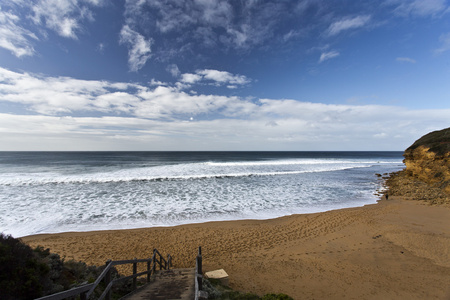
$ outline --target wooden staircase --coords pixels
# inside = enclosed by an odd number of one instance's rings
[[[142,300],[148,299],[157,300],[179,299],[184,300],[192,299],[196,300],[207,299],[207,293],[202,290],[202,282],[203,278],[202,271],[202,265],[201,246],[196,259],[196,267],[189,269],[170,269],[172,256],[168,255],[167,260],[161,255],[157,249],[154,249],[152,257],[148,259],[141,259],[114,261],[107,261],[104,270],[94,283],[83,285],[70,290],[35,299],[38,300],[60,300],[77,296],[82,300],[87,300],[102,281],[106,286],[98,300],[104,299],[111,300],[111,288],[117,282],[127,280],[132,280],[133,292],[121,299]],[[111,275],[111,269],[116,265],[133,264],[133,274],[129,276],[119,278],[112,280]],[[137,278],[141,276],[147,276],[147,283],[143,286],[137,289]],[[147,263],[147,270],[137,274],[137,263]],[[160,270],[156,271],[158,265]]]
[[[183,269],[163,270],[154,275],[151,282],[122,298],[124,300],[170,300],[174,299],[191,300],[195,298],[195,289],[194,285],[195,275],[195,268],[190,268],[188,269]]]

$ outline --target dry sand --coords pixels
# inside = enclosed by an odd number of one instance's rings
[[[89,264],[102,265],[108,259],[114,260],[150,257],[154,247],[162,253],[170,253],[174,258],[174,267],[193,267],[198,245],[203,248],[204,271],[224,268],[229,275],[230,286],[235,289],[262,295],[270,292],[285,293],[296,299],[450,299],[450,206],[430,206],[419,202],[390,197],[388,201],[381,201],[377,204],[308,215],[294,215],[271,220],[217,222],[161,228],[40,235],[25,237],[21,239],[32,246],[40,245],[69,259],[81,260]]]

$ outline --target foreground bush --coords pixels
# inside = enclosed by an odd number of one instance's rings
[[[84,284],[94,282],[96,278],[100,275],[105,267],[88,266],[82,262],[77,262],[73,260],[65,261],[58,254],[50,253],[50,249],[45,249],[41,246],[34,249],[9,235],[5,235],[1,232],[0,237],[0,299],[9,300],[33,299],[63,291]],[[130,281],[113,286],[113,298],[118,298],[126,294],[130,291],[131,283]],[[112,268],[112,279],[120,277],[116,269]],[[99,297],[103,288],[101,284],[94,294]]]
[[[41,296],[45,290],[49,289],[51,283],[49,279],[50,267],[42,261],[30,247],[17,240],[10,236],[6,236],[2,233],[0,236],[0,288],[2,299],[32,299]]]

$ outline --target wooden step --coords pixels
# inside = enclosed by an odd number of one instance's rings
[[[195,277],[195,270],[193,267],[188,269],[183,269],[163,270],[152,276],[151,282],[138,289],[132,293],[122,298],[125,300],[145,300],[149,299],[154,300],[171,300],[173,299],[190,300],[194,299],[195,287],[194,289],[195,283],[194,281]]]

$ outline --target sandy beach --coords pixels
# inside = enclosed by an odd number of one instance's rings
[[[117,260],[149,257],[154,247],[162,253],[170,253],[174,259],[174,267],[193,267],[198,246],[202,246],[205,271],[223,268],[229,275],[230,286],[235,289],[262,295],[270,292],[287,294],[296,299],[450,299],[450,209],[448,205],[431,206],[422,202],[404,200],[398,197],[390,197],[388,201],[382,200],[373,205],[304,215],[295,215],[269,220],[250,220],[223,222],[214,222],[171,227],[149,228],[129,230],[50,234],[23,237],[22,240],[34,247],[40,245],[68,259],[80,260],[89,264],[102,265],[109,259]],[[126,273],[130,270],[119,270]]]

